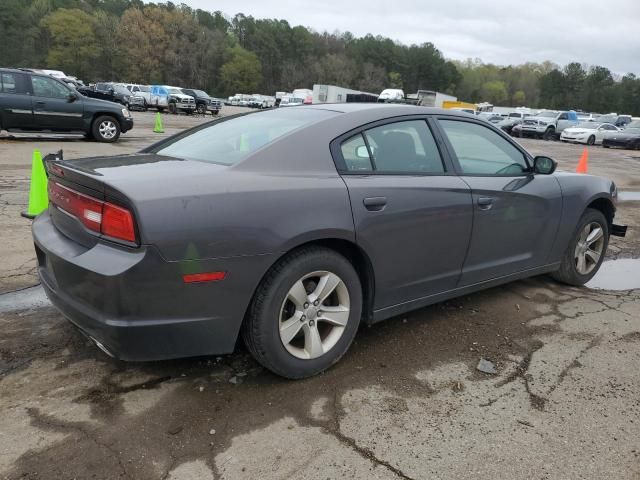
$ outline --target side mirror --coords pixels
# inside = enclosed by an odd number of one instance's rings
[[[543,174],[547,175],[551,174],[555,171],[557,166],[557,162],[549,157],[543,156],[536,156],[533,161],[533,167],[534,173]]]
[[[369,158],[369,154],[366,146],[362,145],[357,147],[355,153],[358,158],[367,159]]]
[[[70,92],[67,96],[67,100],[70,104],[71,103],[77,100],[78,98],[77,94],[74,92]]]

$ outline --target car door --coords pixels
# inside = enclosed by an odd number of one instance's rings
[[[32,99],[33,109],[35,121],[39,128],[71,131],[84,129],[83,120],[83,102],[81,96],[77,93],[75,99],[70,99],[70,94],[75,93],[62,83],[52,78],[43,76],[31,75],[31,81],[33,94]]]
[[[33,128],[34,124],[31,97],[29,93],[30,89],[28,83],[28,79],[26,74],[11,72],[0,72],[0,126],[5,129],[24,129]]]
[[[604,138],[613,133],[619,131],[619,129],[613,125],[611,124],[607,124],[605,123],[598,128],[596,136],[596,143],[601,143]]]
[[[459,176],[471,188],[474,206],[473,229],[468,253],[463,267],[459,285],[465,286],[546,265],[548,256],[556,237],[562,210],[562,195],[556,176],[533,174],[530,168],[530,160],[524,150],[506,136],[486,125],[470,119],[440,117],[437,121]]]
[[[381,309],[453,289],[458,280],[469,241],[472,221],[472,205],[470,189],[453,171],[441,154],[425,117],[409,118],[374,124],[332,142],[332,151],[342,177],[348,188],[358,243],[369,256],[375,273],[375,309]]]

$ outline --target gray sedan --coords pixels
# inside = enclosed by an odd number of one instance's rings
[[[49,179],[50,209],[34,220],[33,231],[42,285],[54,305],[105,352],[125,360],[151,360],[232,352],[240,334],[254,356],[262,365],[287,378],[304,378],[329,368],[348,350],[360,323],[373,323],[430,304],[525,277],[546,273],[567,284],[582,285],[601,267],[610,234],[624,235],[625,228],[614,224],[617,189],[610,180],[594,176],[555,172],[556,164],[550,157],[533,157],[496,127],[465,114],[423,107],[375,104],[340,104],[281,109],[218,119],[162,141],[134,155],[88,158],[71,161],[50,157],[46,163]]]

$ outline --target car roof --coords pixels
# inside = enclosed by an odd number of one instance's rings
[[[385,103],[326,103],[320,104],[299,106],[293,108],[302,109],[327,110],[346,114],[360,112],[365,112],[369,113],[373,116],[380,114],[393,116],[408,115],[426,115],[443,114],[462,117],[463,118],[469,118],[469,114],[465,112],[448,109],[403,104]]]

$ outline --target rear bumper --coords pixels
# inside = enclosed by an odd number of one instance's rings
[[[71,240],[58,231],[53,224],[49,213],[45,212],[34,220],[32,230],[38,261],[38,271],[44,290],[53,304],[65,317],[117,358],[130,361],[142,361],[227,353],[233,351],[241,323],[255,286],[261,277],[260,268],[266,259],[258,258],[256,266],[250,261],[256,257],[242,257],[238,259],[166,262],[153,246],[145,246],[135,249],[126,249],[100,242],[88,249]],[[186,284],[182,281],[182,274],[217,270],[231,272],[224,281],[212,283]]]

